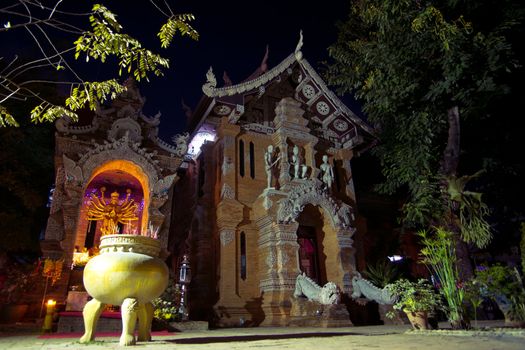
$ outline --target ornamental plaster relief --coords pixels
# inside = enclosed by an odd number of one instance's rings
[[[178,177],[176,173],[167,176],[157,181],[153,186],[153,194],[158,197],[163,199],[168,197],[169,191],[176,178]]]
[[[73,163],[69,162],[69,164],[66,168],[66,174],[68,169],[74,169],[69,172],[77,178],[83,174],[92,174],[97,167],[111,160],[127,160],[139,165],[149,178],[150,183],[157,184],[161,170],[157,163],[159,162],[154,159],[156,152],[149,153],[137,143],[132,142],[126,133],[124,137],[111,143],[106,142],[102,145],[98,144],[92,149],[84,154],[84,155],[73,167]],[[157,188],[160,190],[166,188],[160,183]],[[78,165],[82,170],[80,174],[75,166]],[[83,178],[82,182],[83,186],[88,179]]]
[[[294,290],[295,288],[296,276],[292,278],[289,277],[285,278],[277,278],[261,279],[259,285],[261,292],[283,291],[284,290]]]
[[[289,256],[286,251],[282,250],[281,249],[280,255],[280,259],[278,262],[278,269],[282,269],[283,267],[287,265],[287,264],[290,260]]]
[[[247,131],[251,131],[256,133],[260,133],[268,135],[273,135],[271,134],[275,133],[275,128],[268,126],[267,126],[260,124],[254,123],[250,123],[248,124],[243,124],[242,126],[243,130]]]
[[[221,199],[235,199],[235,191],[226,183],[224,183],[221,190]]]
[[[45,235],[45,239],[48,240],[55,240],[59,241],[63,240],[64,236],[64,225],[61,219],[61,216],[55,215],[50,215],[48,219]]]
[[[65,172],[63,167],[57,167],[57,173],[55,181],[55,187],[53,192],[50,210],[50,215],[54,214],[61,210],[62,204],[64,200],[64,194],[63,187],[65,180]]]
[[[296,186],[292,187],[286,198],[279,200],[279,206],[277,212],[277,220],[281,223],[289,223],[294,222],[303,210],[305,205],[310,204],[321,207],[330,219],[333,226],[336,230],[343,230],[349,227],[353,218],[351,211],[351,207],[344,203],[338,203],[323,189],[320,181],[316,180],[308,180]]]
[[[129,117],[119,119],[115,120],[112,125],[110,130],[108,132],[108,138],[110,141],[114,141],[120,138],[125,134],[128,133],[129,137],[132,142],[136,142],[140,143],[142,140],[142,130],[140,126],[136,121]]]
[[[277,262],[277,257],[275,251],[276,250],[274,247],[270,248],[270,249],[266,259],[266,263],[269,269],[274,269],[275,266]]]
[[[228,245],[234,240],[234,236],[235,236],[234,230],[228,229],[222,229],[220,233],[220,237],[221,245],[224,247]]]

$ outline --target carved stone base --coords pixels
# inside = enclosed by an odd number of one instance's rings
[[[346,307],[345,304],[325,305],[312,301],[310,301],[305,298],[294,298],[292,301],[292,306],[290,316],[290,321],[288,326],[305,327],[321,327],[325,328],[332,327],[344,327],[353,326]]]

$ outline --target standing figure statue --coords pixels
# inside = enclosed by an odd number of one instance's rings
[[[273,145],[269,145],[264,155],[265,165],[265,169],[267,176],[267,188],[271,188],[272,181],[274,168],[275,164],[280,160],[280,156],[275,159],[274,158],[274,152]]]
[[[308,168],[305,164],[302,164],[302,160],[299,147],[295,144],[293,148],[293,153],[291,157],[291,162],[290,162],[293,167],[294,171],[293,176],[294,179],[305,179]],[[299,174],[300,169],[301,170],[301,174]]]
[[[331,190],[332,184],[334,180],[334,175],[332,166],[329,164],[327,155],[323,155],[322,159],[323,163],[320,165],[320,169],[322,172],[322,180],[326,185],[328,190]]]
[[[291,159],[291,164],[293,165],[294,173],[294,178],[297,179],[299,178],[299,170],[301,166],[301,159],[299,153],[299,147],[296,145],[294,145],[293,149],[293,153]]]

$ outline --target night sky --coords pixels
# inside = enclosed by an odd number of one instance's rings
[[[348,15],[350,2],[344,1],[312,2],[295,0],[279,1],[275,0],[259,1],[207,1],[171,0],[167,1],[174,13],[192,13],[197,18],[191,23],[201,36],[198,41],[178,35],[168,49],[161,49],[157,33],[167,19],[150,1],[98,0],[75,1],[66,0],[59,3],[58,10],[85,13],[89,11],[94,3],[101,3],[115,13],[125,32],[141,41],[145,47],[170,60],[170,68],[164,71],[165,75],[159,78],[152,75],[149,83],[144,81],[138,84],[142,94],[146,99],[144,113],[149,116],[162,112],[160,135],[167,142],[175,134],[185,131],[186,116],[181,103],[182,99],[193,111],[203,94],[201,88],[204,83],[207,70],[212,66],[219,86],[223,85],[223,71],[227,73],[234,84],[241,82],[253,73],[260,65],[268,44],[269,50],[268,69],[273,68],[294,51],[299,39],[299,32],[303,29],[304,41],[302,51],[306,59],[319,71],[321,61],[329,60],[327,48],[336,41],[337,33],[336,22],[344,20]],[[41,57],[38,48],[25,29],[17,29],[2,36],[0,47],[5,63],[16,55],[27,58]],[[86,81],[105,80],[119,76],[115,60],[103,64],[92,59],[87,64],[82,56],[77,62],[71,56],[69,62]],[[57,31],[48,30],[58,46],[70,48],[79,35],[64,35]],[[85,15],[67,19],[82,28],[89,28],[88,19]],[[43,78],[65,74],[51,68],[41,72]],[[18,20],[0,16],[0,23],[4,24],[10,21],[16,26]],[[60,91],[65,97],[69,92],[68,86],[64,85]],[[163,1],[155,1],[158,7],[167,12]],[[49,6],[57,2],[50,0],[43,2]],[[31,8],[36,15],[37,10]]]
[[[218,87],[223,85],[222,75],[225,70],[235,85],[245,79],[259,67],[268,44],[269,48],[268,70],[272,68],[293,52],[299,39],[299,31],[303,30],[304,39],[303,52],[306,59],[316,68],[320,67],[319,62],[328,59],[327,47],[335,42],[337,33],[335,22],[344,20],[348,12],[349,3],[344,1],[330,1],[326,3],[299,1],[281,1],[271,0],[258,2],[220,1],[180,1],[172,2],[174,12],[179,13],[191,12],[197,17],[193,23],[200,35],[199,41],[195,42],[188,38],[177,37],[169,49],[160,49],[157,41],[151,41],[163,18],[148,1],[143,1],[147,17],[138,9],[129,10],[116,7],[114,11],[122,14],[118,17],[127,30],[160,53],[166,52],[165,57],[170,58],[171,67],[162,78],[153,79],[150,83],[140,83],[140,90],[147,100],[144,109],[146,115],[154,115],[160,110],[162,114],[160,136],[167,141],[175,134],[184,131],[185,123],[185,116],[181,106],[181,98],[193,110],[203,94],[201,88],[205,81],[205,73],[211,65],[218,80]],[[145,30],[137,32],[137,23],[147,21]],[[113,4],[108,2],[107,6],[111,9]]]

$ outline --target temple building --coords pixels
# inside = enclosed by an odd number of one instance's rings
[[[97,198],[101,201],[100,216],[111,204],[110,193],[120,207],[136,205],[135,217],[122,214],[112,233],[157,234],[167,258],[174,270],[184,253],[190,257],[192,279],[189,288],[190,319],[211,321],[218,326],[260,325],[287,326],[292,320],[293,297],[297,276],[303,274],[321,286],[333,281],[343,295],[343,306],[352,290],[351,280],[356,270],[356,246],[353,239],[356,228],[356,203],[351,160],[369,147],[375,138],[372,130],[335,95],[303,56],[300,43],[295,50],[277,66],[268,69],[265,58],[258,69],[242,83],[234,84],[225,76],[225,85],[219,88],[211,67],[202,89],[204,94],[192,115],[186,134],[179,135],[172,144],[158,138],[159,116],[149,117],[142,114],[143,98],[130,80],[126,94],[114,101],[110,107],[100,108],[88,122],[76,124],[61,120],[57,123],[56,146],[56,187],[43,247],[45,256],[64,256],[67,264],[71,263],[75,252],[96,246],[100,236],[107,230],[88,205]],[[61,281],[64,297],[72,284],[72,275]]]

